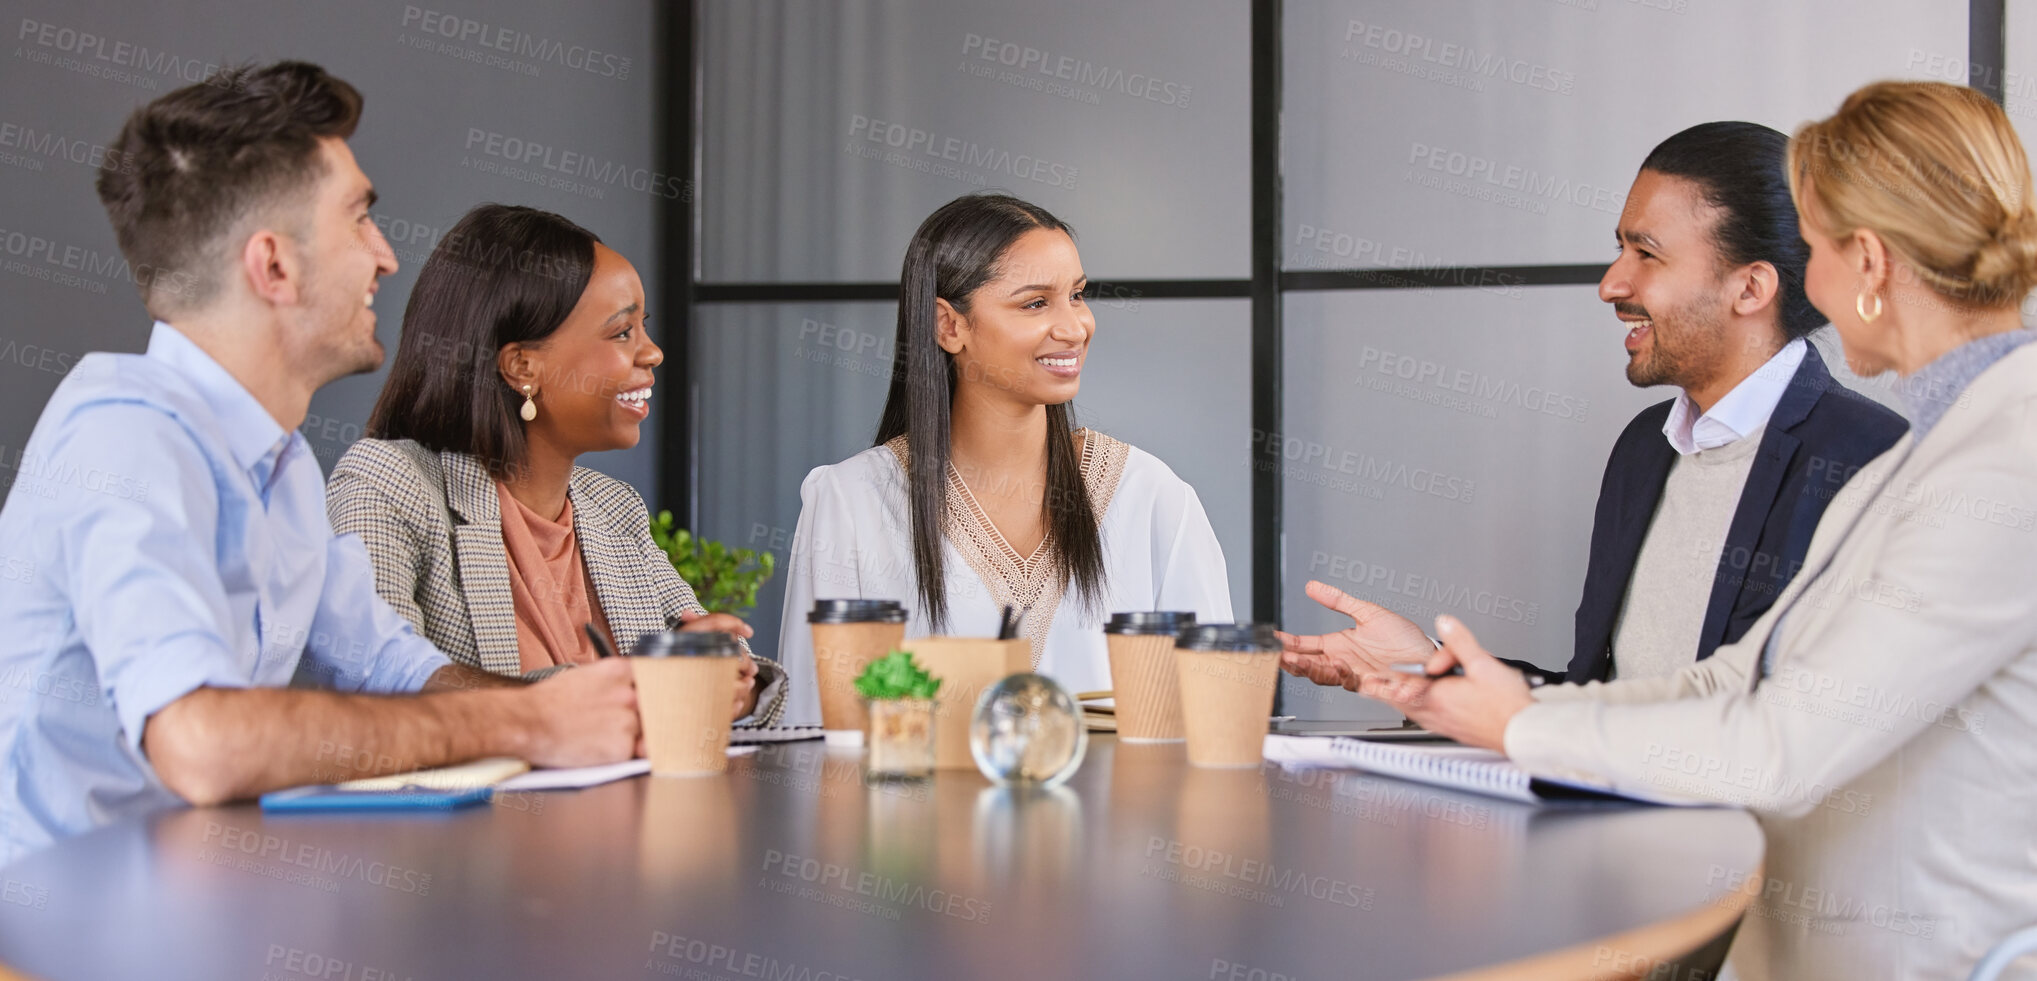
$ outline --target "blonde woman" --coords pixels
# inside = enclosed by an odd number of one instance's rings
[[[1963,977],[1993,942],[2037,920],[2037,749],[2037,383],[2037,350],[2017,311],[2037,280],[2037,221],[2026,155],[2002,109],[1972,89],[1936,83],[1879,83],[1854,92],[1832,118],[1802,126],[1790,146],[1792,189],[1811,254],[1807,295],[1832,322],[1856,371],[1898,371],[1913,430],[1839,489],[1812,538],[1804,571],[1740,641],[1668,678],[1528,689],[1520,675],[1489,655],[1460,622],[1438,618],[1443,648],[1428,662],[1431,676],[1461,664],[1465,675],[1433,681],[1352,671],[1351,683],[1463,742],[1502,750],[1532,772],[1581,774],[1630,788],[1674,791],[1750,807],[1760,817],[1769,841],[1765,868],[1724,870],[1715,886],[1747,889],[1754,897],[1729,956],[1741,979]]]

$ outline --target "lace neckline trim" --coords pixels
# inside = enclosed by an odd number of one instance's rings
[[[995,605],[1009,605],[1027,611],[1020,633],[1030,641],[1032,666],[1039,667],[1044,651],[1044,645],[1066,586],[1065,577],[1055,575],[1060,550],[1050,531],[1030,558],[1020,556],[996,528],[951,463],[942,532],[986,587]],[[1080,430],[1083,441],[1079,467],[1092,508],[1100,525],[1121,481],[1130,449],[1129,445],[1094,430]],[[910,452],[903,434],[885,443],[905,472],[910,475]]]

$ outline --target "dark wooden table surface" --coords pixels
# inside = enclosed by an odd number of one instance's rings
[[[901,979],[906,978],[1224,978],[1240,980],[1427,977],[1510,963],[1574,977],[1579,964],[1639,966],[1730,921],[1739,908],[1730,888],[1760,866],[1763,846],[1757,824],[1743,812],[1608,806],[1546,810],[1354,773],[1193,770],[1177,745],[1129,745],[1101,736],[1068,786],[1030,794],[999,789],[972,772],[943,772],[926,784],[866,788],[857,756],[812,742],[767,747],[714,778],[639,778],[582,791],[500,795],[494,805],[443,816],[266,816],[251,806],[178,811],[77,837],[0,870],[0,962],[43,979],[314,978],[367,981],[485,978]]]

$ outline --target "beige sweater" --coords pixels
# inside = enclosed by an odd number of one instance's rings
[[[1636,562],[1615,628],[1612,649],[1613,677],[1621,679],[1653,678],[1669,675],[1694,663],[1722,550],[1743,489],[1760,446],[1763,428],[1731,443],[1680,457],[1673,465]]]

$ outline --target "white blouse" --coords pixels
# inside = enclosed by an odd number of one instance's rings
[[[956,636],[995,636],[1004,603],[1029,609],[1021,630],[1032,642],[1035,667],[1073,693],[1111,688],[1103,624],[1113,612],[1174,610],[1194,612],[1200,622],[1230,622],[1233,617],[1224,556],[1195,491],[1156,457],[1104,435],[1088,430],[1081,466],[1093,506],[1099,509],[1105,576],[1101,607],[1084,611],[1076,594],[1051,578],[1052,542],[1027,561],[1016,554],[974,505],[974,499],[951,467],[943,553],[949,615],[943,633]],[[819,724],[818,687],[807,615],[816,599],[894,599],[908,607],[907,638],[933,632],[918,599],[902,438],[871,448],[835,465],[816,468],[805,478],[781,625],[780,662],[791,680],[784,725]]]

